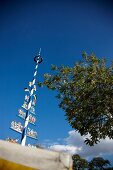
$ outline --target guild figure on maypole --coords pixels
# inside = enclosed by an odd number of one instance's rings
[[[36,93],[36,79],[38,66],[42,61],[42,57],[40,56],[41,48],[38,55],[34,57],[34,60],[36,64],[34,73],[33,78],[34,79],[30,82],[29,83],[29,87],[24,89],[27,94],[25,95],[25,99],[23,105],[22,104],[21,109],[18,110],[18,116],[23,119],[24,119],[24,125],[23,125],[19,122],[17,123],[16,121],[12,121],[11,124],[11,129],[12,129],[22,134],[21,139],[21,144],[23,147],[26,143],[26,138],[27,136],[31,138],[37,139],[37,132],[30,128],[28,126],[29,123],[33,125],[35,125],[36,121],[35,107],[37,98]]]

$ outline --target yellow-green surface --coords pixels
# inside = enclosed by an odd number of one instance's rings
[[[0,159],[0,170],[36,170],[36,169],[28,167],[14,163],[3,159]]]

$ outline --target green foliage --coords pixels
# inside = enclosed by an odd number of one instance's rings
[[[110,164],[109,160],[106,160],[101,157],[96,157],[92,159],[92,160],[88,162],[87,160],[80,157],[80,155],[76,154],[75,155],[74,154],[72,158],[73,160],[73,170],[87,170],[85,169],[90,170],[103,170],[107,169],[105,170],[110,169],[112,169],[113,167],[107,167],[111,165]]]
[[[109,160],[105,160],[101,157],[96,157],[92,159],[89,163],[89,170],[102,170],[109,165],[110,165],[110,164]]]
[[[73,170],[83,170],[87,168],[88,168],[88,161],[82,158],[77,154],[75,156],[74,154],[72,158],[73,160]]]
[[[85,142],[91,146],[100,141],[100,139],[104,139],[108,137],[113,140],[113,63],[107,68],[105,59],[99,59],[93,54],[89,56],[85,53],[83,53],[83,61],[76,64],[72,67],[61,65],[63,66],[59,67],[52,65],[53,74],[44,74],[44,81],[39,85],[46,85],[49,89],[57,91],[57,97],[59,100],[59,107],[65,111],[66,118],[71,126],[82,135],[88,135],[89,133],[89,138],[86,138]]]

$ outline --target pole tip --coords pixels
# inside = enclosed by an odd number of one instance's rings
[[[41,50],[41,49],[40,47],[38,55],[34,57],[34,61],[40,63],[43,61],[42,57],[40,56]]]
[[[40,47],[38,55],[40,56],[41,50],[41,49]]]

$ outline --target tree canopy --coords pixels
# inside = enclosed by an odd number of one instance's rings
[[[94,157],[91,161],[87,161],[87,160],[83,158],[82,159],[80,155],[76,154],[72,156],[73,162],[73,170],[87,170],[85,169],[90,170],[107,170],[111,169],[113,170],[113,167],[110,166],[110,161],[105,159],[101,157]]]
[[[106,160],[101,157],[96,157],[92,159],[89,163],[89,170],[93,170],[91,169],[96,170],[102,170],[108,166],[109,164],[110,166],[110,164],[109,160]]]
[[[49,73],[44,74],[44,80],[42,83],[38,83],[39,86],[44,85],[50,89],[57,91],[57,97],[59,101],[59,107],[63,109],[65,113],[66,118],[71,126],[82,135],[90,135],[85,139],[85,143],[91,146],[100,141],[100,139],[104,139],[108,137],[113,140],[113,65],[112,63],[108,66],[105,59],[100,59],[95,56],[97,55],[91,54],[89,57],[85,52],[82,55],[83,58],[81,62],[75,63],[73,67],[69,66],[65,66],[63,65],[59,67],[52,65],[52,74],[47,74]]]
[[[73,170],[83,170],[87,168],[88,168],[88,161],[87,160],[80,157],[80,155],[76,154],[75,155],[74,154],[72,158],[73,160]]]

